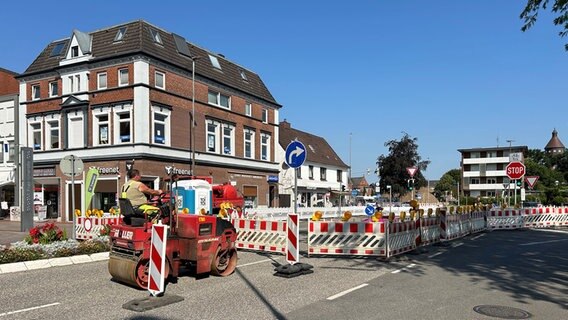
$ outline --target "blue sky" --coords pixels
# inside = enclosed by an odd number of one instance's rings
[[[519,15],[527,1],[501,1],[487,0],[465,1],[446,0],[432,1],[297,1],[235,0],[203,1],[11,1],[3,4],[3,23],[5,27],[0,45],[0,67],[22,73],[49,42],[70,36],[73,29],[89,32],[141,18],[164,29],[184,36],[187,40],[211,51],[224,54],[227,58],[258,73],[282,107],[280,115],[295,128],[324,137],[345,162],[353,166],[353,176],[361,176],[369,169],[368,181],[377,181],[373,173],[377,156],[389,153],[384,144],[390,140],[400,140],[405,132],[418,140],[418,153],[432,163],[423,174],[429,179],[438,179],[447,171],[459,167],[459,149],[508,145],[507,140],[514,140],[513,144],[543,149],[555,128],[564,144],[568,146],[568,126],[566,105],[568,54],[563,47],[568,38],[562,39],[557,35],[560,29],[552,24],[552,14],[543,13],[534,28],[524,33],[520,31],[522,24]]]

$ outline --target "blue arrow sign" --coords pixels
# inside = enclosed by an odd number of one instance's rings
[[[293,141],[287,146],[285,156],[285,161],[288,166],[292,168],[297,168],[303,165],[306,159],[306,148],[301,142],[297,141]]]
[[[375,207],[371,205],[367,205],[365,209],[365,213],[369,216],[373,215],[375,212]]]

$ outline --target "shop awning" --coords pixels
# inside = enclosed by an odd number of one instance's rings
[[[13,184],[15,180],[14,179],[14,174],[15,176],[14,170],[9,170],[11,171],[0,171],[0,187],[4,186],[5,185]]]

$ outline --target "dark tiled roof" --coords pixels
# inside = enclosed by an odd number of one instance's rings
[[[552,133],[552,137],[551,138],[547,144],[544,149],[546,150],[555,149],[565,149],[565,147],[558,137],[558,133],[555,128]]]
[[[351,183],[354,188],[356,188],[362,186],[367,186],[369,185],[365,177],[352,177],[351,179]]]
[[[290,124],[288,122],[284,121],[280,123],[279,130],[279,144],[284,150],[288,146],[290,142],[296,139],[304,144],[307,150],[306,161],[324,165],[330,165],[341,168],[349,168],[340,158],[324,138],[305,132],[291,128]]]
[[[13,75],[13,76],[17,76],[19,74],[15,72],[10,70],[6,69],[0,67],[0,72],[2,72]]]
[[[127,23],[88,33],[92,38],[92,58],[89,62],[95,62],[115,57],[138,53],[142,53],[154,58],[176,66],[191,72],[192,64],[190,58],[178,53],[173,34],[150,24],[142,20]],[[196,61],[196,75],[204,77],[254,96],[272,104],[276,107],[280,107],[263,82],[257,74],[230,61],[221,56],[210,52],[193,44],[188,43],[191,54],[195,57],[199,57]],[[70,38],[51,42],[27,69],[22,76],[53,70],[59,67],[59,62],[66,52]],[[53,48],[60,42],[65,42],[65,47],[59,56],[50,57]],[[119,29],[124,27],[128,28],[122,41],[114,42],[115,37]],[[214,68],[209,60],[209,54],[216,56],[221,66],[221,70]],[[155,43],[151,34],[151,29],[158,31],[162,41],[162,45]],[[245,72],[247,80],[241,79],[241,70]]]

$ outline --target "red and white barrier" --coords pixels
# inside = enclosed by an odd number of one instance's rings
[[[440,238],[441,236],[439,218],[437,217],[425,217],[418,220],[420,224],[420,235],[421,241],[416,245],[426,245],[435,243],[440,242]]]
[[[308,238],[308,255],[347,255],[370,256],[386,256],[386,245],[385,222],[343,222],[309,221]]]
[[[287,234],[286,221],[269,221],[249,219],[234,219],[233,224],[237,230],[237,235],[236,246],[238,248],[256,251],[260,251],[285,254],[287,242]]]
[[[415,221],[405,221],[401,222],[397,222],[389,223],[388,234],[387,241],[388,239],[388,245],[387,258],[395,255],[410,251],[416,249],[416,240],[419,235],[419,230],[416,225]]]
[[[299,262],[299,233],[298,214],[289,214],[287,221],[287,243],[286,252],[287,262],[292,265]]]
[[[166,249],[168,226],[160,223],[152,225],[150,257],[148,276],[148,290],[154,297],[165,291],[164,290],[165,276]]]
[[[486,230],[487,226],[487,224],[486,213],[481,211],[475,211],[470,214],[471,224],[471,233],[476,233],[481,232]]]
[[[101,232],[106,225],[119,224],[122,218],[118,217],[76,217],[77,221],[75,227],[75,231],[76,239],[82,240],[86,240],[93,239],[99,237]]]
[[[517,229],[523,227],[523,218],[520,210],[510,210],[491,210],[488,214],[487,228],[491,230],[500,229]]]

